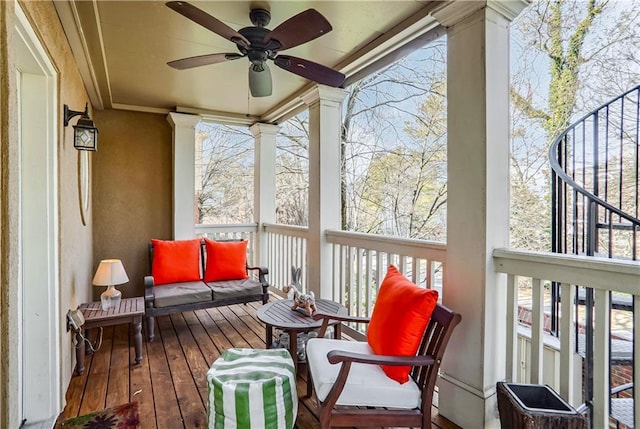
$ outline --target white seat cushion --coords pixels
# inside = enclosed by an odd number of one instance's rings
[[[389,378],[378,365],[352,363],[345,386],[337,402],[338,405],[385,407],[407,409],[414,409],[420,407],[421,397],[421,391],[411,377],[407,383],[401,384]],[[332,365],[328,362],[327,355],[332,349],[365,354],[374,354],[367,342],[358,342],[320,338],[309,340],[307,344],[307,359],[317,397],[320,401],[324,401],[338,376],[341,364]]]

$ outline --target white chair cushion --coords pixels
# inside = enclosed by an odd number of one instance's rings
[[[352,363],[346,385],[337,401],[337,405],[385,407],[407,409],[419,408],[421,401],[421,391],[411,377],[407,383],[401,384],[389,378],[378,365]],[[367,342],[359,342],[321,338],[309,340],[307,344],[307,359],[316,394],[320,401],[324,401],[338,376],[341,364],[332,365],[328,361],[327,355],[332,349],[365,354],[374,354]]]

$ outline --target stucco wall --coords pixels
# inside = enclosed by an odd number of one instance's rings
[[[15,165],[17,156],[17,145],[9,142],[15,142],[17,135],[17,98],[14,90],[16,83],[14,70],[15,57],[12,47],[14,36],[13,2],[0,2],[0,178],[1,182],[0,199],[0,369],[0,427],[8,427],[19,419],[18,410],[18,399],[16,394],[18,383],[17,370],[18,366],[17,351],[17,336],[15,332],[17,312],[17,288],[16,284],[17,270],[17,255],[9,249],[10,243],[15,241],[17,230],[17,219],[14,215],[16,208],[14,184],[16,180],[16,173],[11,171],[9,167]]]
[[[131,282],[118,288],[125,297],[144,295],[143,277],[148,273],[147,245],[151,238],[170,239],[172,228],[172,165],[171,158],[172,130],[164,115],[107,109],[95,112],[93,118],[100,131],[98,150],[94,155],[92,178],[94,271],[101,259],[113,258],[121,259]],[[95,288],[94,299],[98,300],[103,288]]]
[[[67,104],[74,109],[81,109],[89,99],[52,2],[20,2],[22,8],[58,73],[58,91],[59,133],[55,143],[58,156],[59,257],[60,311],[59,327],[62,341],[60,357],[61,383],[59,387],[63,399],[75,362],[70,333],[66,333],[65,314],[67,309],[75,307],[91,298],[91,278],[93,266],[91,219],[83,226],[79,210],[78,153],[72,145],[73,131],[72,127],[64,128],[62,122],[62,105]],[[15,233],[19,232],[17,173],[18,134],[16,93],[14,43],[12,39],[14,28],[14,17],[13,2],[2,2],[0,9],[0,59],[0,82],[2,86],[0,101],[3,111],[0,120],[2,140],[0,166],[2,173],[2,192],[0,200],[0,211],[2,218],[1,278],[2,300],[2,320],[0,382],[2,393],[0,408],[0,427],[19,427],[17,371],[18,320],[11,316],[17,306],[18,286],[18,271],[16,265],[19,255]],[[4,55],[3,43],[7,45],[7,56]]]

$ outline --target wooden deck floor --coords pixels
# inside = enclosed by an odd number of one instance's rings
[[[142,363],[138,365],[133,364],[135,357],[132,337],[127,325],[105,328],[102,346],[96,354],[87,356],[84,375],[72,377],[66,396],[67,404],[60,418],[74,417],[131,401],[138,401],[140,405],[140,417],[143,429],[178,429],[205,428],[207,395],[206,372],[222,350],[232,347],[265,348],[265,327],[255,316],[255,311],[261,304],[256,303],[189,312],[156,318],[156,339],[152,342],[143,342]],[[320,428],[315,413],[315,399],[306,399],[300,402],[296,425],[297,429],[311,429]],[[435,409],[432,428],[449,429],[458,427],[440,416]],[[306,371],[302,370],[298,380],[298,392],[301,397],[306,393]]]

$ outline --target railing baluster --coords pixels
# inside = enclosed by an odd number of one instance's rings
[[[609,317],[610,301],[610,292],[606,290],[595,289],[595,309],[594,346],[593,369],[593,404],[592,411],[593,415],[592,424],[594,428],[606,428],[609,424],[609,403],[610,391],[609,368],[609,351],[610,321]]]
[[[417,261],[415,257],[411,257],[413,258],[410,258],[411,264],[411,273],[412,281],[417,284],[421,283],[420,282],[419,273],[419,269]]]
[[[517,330],[518,324],[518,290],[516,282],[517,278],[511,274],[507,274],[507,323],[506,360],[506,375],[507,381],[513,382],[517,382],[518,360],[517,346],[518,344],[518,334]]]
[[[349,308],[348,305],[348,299],[346,293],[346,260],[345,247],[342,245],[340,245],[340,298],[339,302],[344,302],[345,307]]]
[[[367,249],[366,254],[365,279],[366,295],[365,293],[366,305],[366,312],[365,316],[369,317],[371,315],[372,307],[371,297],[372,281],[372,251]]]
[[[356,314],[358,317],[362,316],[362,294],[363,290],[362,281],[362,268],[363,250],[359,247],[355,248],[356,260],[356,270],[355,277],[355,285],[357,293],[357,299]]]
[[[636,175],[634,183],[635,193],[635,218],[640,218],[640,196],[639,192],[640,182],[638,176],[640,169],[640,124],[640,87],[636,92],[636,120],[634,149],[635,153],[634,168]],[[632,260],[638,260],[638,228],[633,227],[632,234]],[[640,425],[640,420],[637,419],[638,425]]]
[[[384,268],[383,265],[382,252],[377,250],[376,253],[376,270],[375,268],[376,274],[376,297],[378,296],[378,292],[382,281],[382,273]]]
[[[573,310],[575,299],[575,286],[565,283],[560,283],[561,300],[560,347],[560,367],[562,370],[560,373],[560,395],[571,404],[575,404],[574,389],[574,364],[576,331],[575,326],[575,314]]]
[[[532,278],[532,327],[531,350],[531,358],[530,379],[532,384],[537,384],[542,382],[543,368],[543,359],[544,315],[544,295],[541,280],[537,278]]]
[[[624,153],[624,113],[625,97],[621,97],[621,108],[620,131],[620,142],[619,167],[618,200],[618,208],[622,209],[623,207],[622,201],[623,189],[623,181],[624,173],[623,175],[624,167],[623,161]],[[622,218],[619,216],[617,221],[622,222]]]

